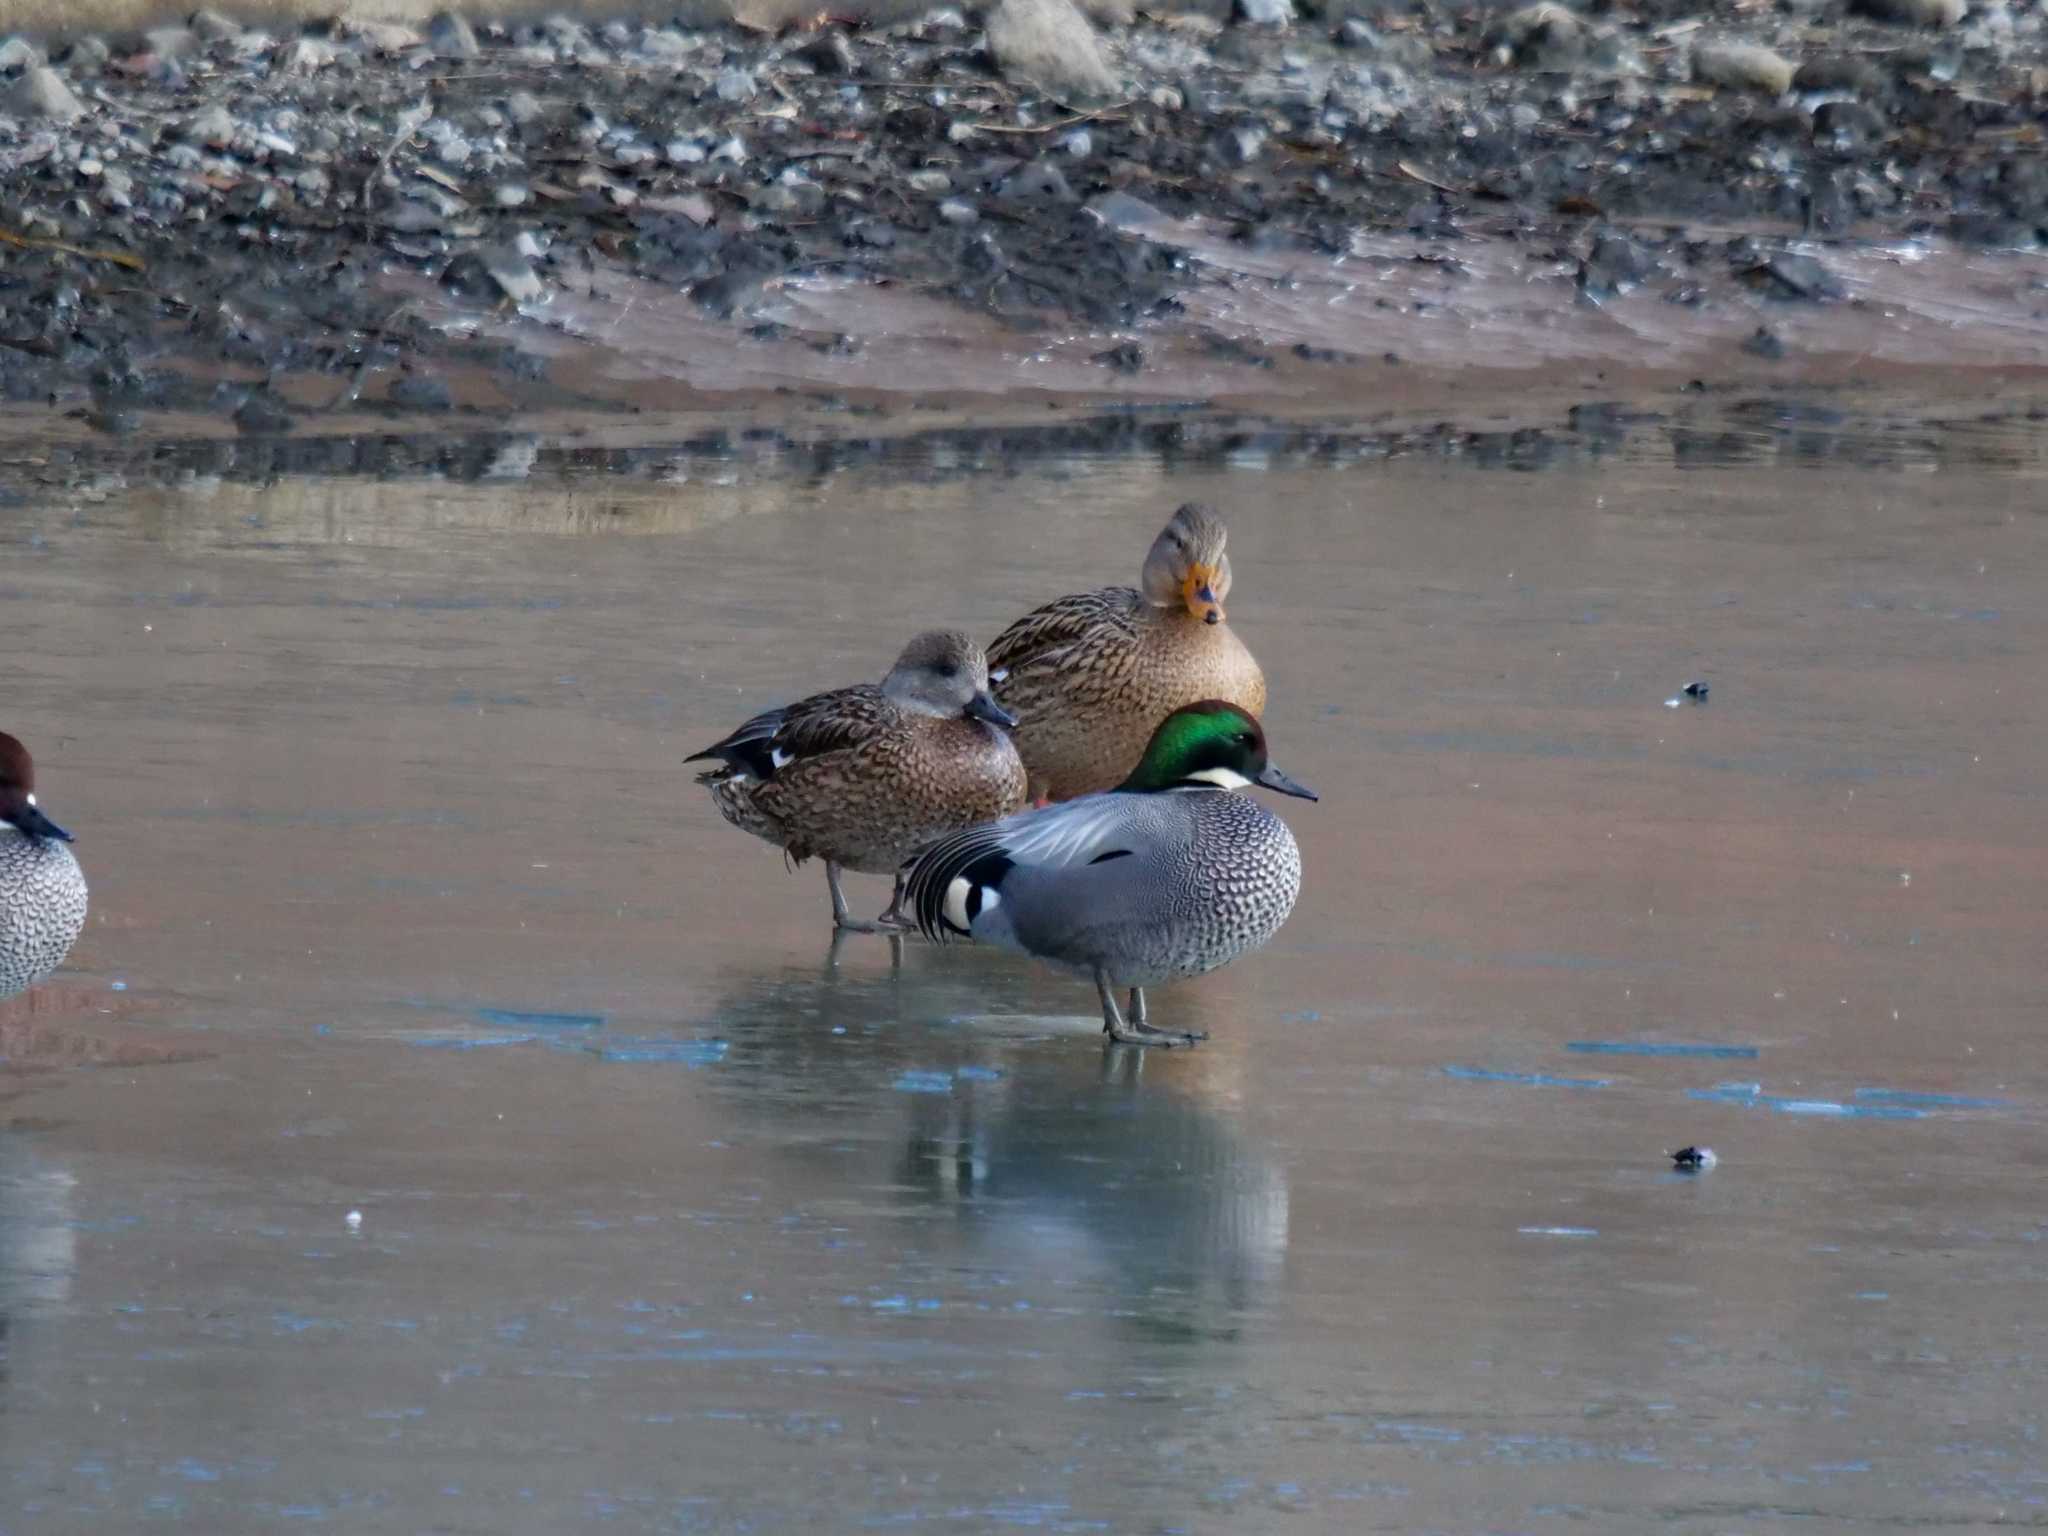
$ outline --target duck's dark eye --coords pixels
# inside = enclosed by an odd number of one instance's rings
[[[934,670],[939,678],[950,679],[957,677],[959,673],[959,666],[954,663],[947,663],[937,666]]]

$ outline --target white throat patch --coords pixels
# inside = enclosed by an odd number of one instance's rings
[[[1218,766],[1198,771],[1187,776],[1189,780],[1197,781],[1227,790],[1241,790],[1250,787],[1252,780],[1227,767]]]

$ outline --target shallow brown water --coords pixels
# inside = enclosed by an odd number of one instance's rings
[[[2042,1262],[2045,582],[2044,484],[2020,433],[2011,469],[1866,469],[1807,450],[1762,465],[1638,450],[1536,476],[1419,461],[1277,468],[1257,453],[1178,472],[1133,455],[943,477],[889,462],[820,477],[683,465],[671,481],[314,482],[25,496],[0,525],[7,722],[38,751],[44,804],[79,833],[95,915],[66,972],[0,1026],[0,1531],[367,1531],[1856,1531],[2048,1524]],[[1131,574],[1164,513],[1197,495],[1233,513],[1234,620],[1269,669],[1276,759],[1325,798],[1285,805],[1309,866],[1301,907],[1269,950],[1153,1004],[1215,1036],[1186,1056],[1102,1052],[1088,989],[994,954],[856,939],[828,954],[824,884],[721,825],[679,759],[774,697],[877,673],[919,624],[995,627],[1030,601]],[[1695,1141],[1721,1154],[1705,1177],[1670,1174],[1663,1152]],[[1723,1055],[1575,1052],[1572,1045],[1725,1047]],[[1664,707],[1690,678],[1713,684],[1707,706]]]

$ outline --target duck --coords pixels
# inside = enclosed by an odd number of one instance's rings
[[[942,839],[918,856],[907,873],[907,894],[920,932],[939,943],[964,938],[1023,952],[1095,981],[1108,1040],[1117,1044],[1171,1047],[1196,1043],[1204,1033],[1162,1029],[1149,1023],[1144,987],[1210,972],[1269,942],[1296,905],[1303,873],[1297,842],[1285,822],[1243,791],[1254,785],[1313,801],[1317,795],[1271,763],[1262,726],[1248,711],[1230,701],[1208,700],[1178,709],[1157,727],[1130,777],[1112,790],[1022,812]],[[1120,1012],[1115,991],[1128,987],[1129,1015]]]
[[[71,849],[72,835],[38,807],[33,759],[24,745],[14,736],[0,732],[0,999],[12,997],[46,980],[67,957],[84,924],[89,901],[82,869]]]
[[[1264,675],[1248,648],[1226,624],[1224,606],[1232,581],[1224,520],[1209,507],[1191,502],[1178,508],[1149,548],[1138,588],[1114,586],[1062,597],[1009,624],[988,648],[993,696],[1021,719],[1014,738],[1030,775],[1034,803],[1061,801],[1112,789],[1132,774],[1158,723],[1179,707],[1218,698],[1261,718],[1268,698]]]
[[[798,866],[813,857],[823,858],[836,931],[871,932],[905,929],[902,870],[907,859],[948,833],[1002,817],[1025,804],[1027,773],[1009,733],[1018,720],[990,697],[987,658],[970,636],[960,631],[928,631],[910,640],[880,684],[861,684],[824,692],[755,716],[719,742],[685,759],[720,763],[699,775],[726,821],[782,849]],[[889,907],[874,923],[853,920],[839,880],[842,870],[898,876]]]

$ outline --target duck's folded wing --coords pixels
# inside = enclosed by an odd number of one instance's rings
[[[921,931],[932,940],[973,935],[974,918],[999,903],[1004,880],[1014,871],[1080,870],[1131,856],[1133,819],[1130,796],[1108,793],[1028,811],[952,835],[929,848],[912,862],[905,889]]]
[[[895,708],[874,685],[863,684],[815,695],[753,717],[726,738],[685,761],[719,758],[727,765],[702,777],[715,779],[729,772],[742,772],[766,783],[792,762],[856,746],[882,732],[895,718]]]
[[[1057,667],[1076,650],[1126,644],[1137,638],[1136,620],[1143,598],[1134,588],[1114,587],[1064,597],[1030,612],[1007,627],[987,649],[991,680],[1000,698],[1001,685],[1021,669],[1042,665]]]

